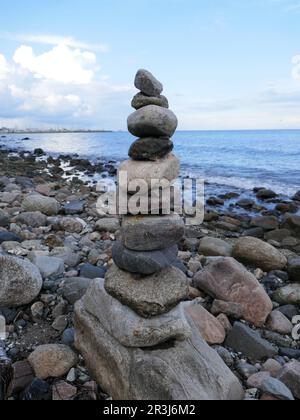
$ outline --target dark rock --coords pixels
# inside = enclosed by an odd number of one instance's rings
[[[147,275],[150,275],[170,266],[176,261],[178,254],[178,249],[177,245],[167,249],[159,251],[155,251],[141,252],[132,251],[123,246],[121,242],[117,241],[113,248],[113,258],[115,263],[120,269],[134,273],[139,273]]]
[[[98,267],[87,263],[81,266],[80,267],[80,277],[86,278],[87,279],[104,278],[107,270],[103,267]]]
[[[173,150],[174,146],[172,141],[168,138],[154,138],[148,137],[150,138],[143,138],[138,140],[132,144],[129,151],[129,155],[132,159],[137,160],[152,160],[154,161],[165,156]]]
[[[34,151],[34,155],[41,156],[45,155],[45,154],[44,150],[40,148],[36,148]]]
[[[298,257],[288,261],[288,272],[290,277],[292,281],[296,282],[300,282],[300,257]],[[1,240],[1,231],[0,233],[0,242]]]
[[[74,277],[76,278],[71,278],[65,279],[63,286],[58,290],[58,293],[62,295],[70,304],[73,304],[82,298],[86,292],[90,284],[92,279],[90,279],[79,277],[78,278]]]
[[[279,225],[279,223],[276,217],[270,216],[264,216],[262,217],[258,217],[254,218],[251,222],[251,226],[255,227],[259,227],[267,231],[278,229]]]
[[[277,310],[284,314],[291,322],[292,320],[295,316],[299,315],[299,311],[297,307],[293,305],[286,305],[278,308]]]
[[[63,333],[61,340],[62,344],[66,345],[70,347],[73,347],[75,338],[75,332],[74,328],[67,328]]]
[[[158,96],[162,93],[163,89],[163,85],[153,76],[153,74],[148,71],[144,69],[140,69],[137,73],[135,79],[134,86],[138,89],[144,94],[148,96]]]
[[[265,359],[271,358],[278,354],[278,350],[267,341],[263,339],[258,331],[254,331],[247,326],[241,323],[236,322],[232,329],[229,333],[225,343],[227,347],[228,347],[237,352],[240,352],[254,362],[259,361]]]
[[[300,203],[300,191],[298,191],[293,198],[294,201],[299,201]]]
[[[291,359],[300,359],[300,352],[299,348],[298,350],[290,348],[279,348],[279,355],[285,357],[287,357]]]
[[[286,364],[278,377],[278,379],[281,381],[291,390],[294,396],[298,399],[300,399],[300,363],[296,361]]]
[[[7,213],[6,213],[2,210],[0,208],[0,227],[8,227],[10,222],[10,219]]]
[[[168,99],[164,96],[163,95],[157,96],[148,96],[141,94],[143,93],[137,93],[139,94],[135,95],[132,101],[132,107],[137,110],[143,107],[150,105],[154,105],[159,106],[165,108],[169,108],[169,106]]]
[[[264,237],[264,233],[265,233],[264,229],[257,227],[258,228],[254,228],[248,229],[243,232],[242,236],[249,237],[253,237],[261,239],[265,238]]]
[[[13,371],[13,377],[11,382],[9,386],[9,389],[8,394],[11,396],[19,393],[23,391],[27,387],[31,384],[34,379],[34,373],[30,365],[27,361],[21,361],[17,362],[12,365]]]
[[[24,392],[21,397],[21,400],[30,401],[40,401],[44,400],[45,401],[51,400],[51,392],[50,387],[47,382],[44,381],[39,379],[34,379],[30,385],[28,386]]]
[[[284,218],[282,224],[282,228],[284,228],[288,229],[292,231],[293,236],[300,238],[300,216],[287,214]]]
[[[248,379],[253,375],[257,373],[258,373],[258,369],[254,366],[250,364],[242,362],[240,362],[236,365],[236,369],[239,374],[244,378],[242,379]]]
[[[86,202],[78,200],[80,201],[73,201],[69,203],[65,204],[62,210],[64,214],[69,215],[81,214],[84,210],[85,203]]]
[[[177,260],[171,265],[176,268],[177,268],[182,271],[186,276],[188,271],[188,269],[187,268],[182,261],[178,259],[179,260]]]
[[[281,213],[297,213],[297,212],[299,208],[295,203],[280,203],[276,205],[275,210],[279,211]]]
[[[262,331],[262,335],[265,339],[274,344],[278,347],[282,347],[289,348],[292,346],[293,341],[291,338],[283,336],[282,335],[275,332],[264,330],[266,331]]]
[[[275,241],[280,243],[287,238],[291,236],[291,231],[287,229],[276,229],[276,230],[268,232],[265,235],[265,239],[268,241]]]
[[[232,367],[234,364],[234,360],[230,353],[225,347],[219,346],[215,346],[214,349],[222,359],[224,362],[228,367]]]
[[[221,206],[225,204],[224,200],[220,198],[216,197],[210,197],[207,201],[207,205],[212,206],[217,206],[221,205]]]
[[[255,201],[250,199],[243,199],[239,200],[236,204],[236,206],[241,207],[246,209],[250,209],[255,205]]]
[[[260,190],[259,190],[257,194],[256,193],[257,198],[263,200],[272,199],[277,197],[277,195],[274,191],[267,189],[262,189]]]
[[[22,242],[22,238],[21,238],[17,235],[11,232],[7,231],[0,231],[0,244],[3,244],[1,243],[10,241],[15,242]]]

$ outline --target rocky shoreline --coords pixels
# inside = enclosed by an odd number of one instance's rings
[[[115,177],[117,162],[99,162],[95,164],[79,157],[67,156],[54,157],[46,156],[42,150],[36,150],[32,153],[0,149],[0,301],[1,313],[6,320],[8,337],[5,343],[5,351],[12,364],[12,368],[6,380],[6,397],[12,399],[38,400],[43,399],[109,399],[92,378],[83,360],[74,347],[73,311],[75,302],[82,297],[93,279],[104,278],[106,271],[112,264],[112,251],[120,226],[118,218],[100,218],[95,206],[99,194],[96,190],[96,177]],[[175,264],[189,277],[189,297],[200,309],[191,315],[206,342],[216,350],[225,363],[240,380],[246,392],[246,399],[300,399],[300,341],[292,339],[293,318],[300,314],[300,218],[297,214],[300,207],[300,193],[289,200],[276,196],[274,192],[258,188],[247,198],[229,190],[220,196],[208,196],[204,225],[193,227],[186,225],[184,238],[179,245],[179,257]],[[18,280],[7,290],[7,278],[17,272]]]

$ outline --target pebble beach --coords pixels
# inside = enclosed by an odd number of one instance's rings
[[[300,300],[300,191],[290,196],[259,186],[251,190],[223,188],[221,193],[211,182],[206,184],[204,224],[191,226],[189,216],[158,218],[137,220],[141,229],[153,229],[145,244],[140,229],[132,229],[131,221],[122,222],[118,216],[100,217],[95,204],[101,192],[96,186],[99,179],[116,181],[118,162],[113,160],[91,160],[72,154],[52,155],[39,148],[29,151],[1,147],[0,155],[0,315],[5,319],[7,338],[1,343],[0,366],[5,372],[1,386],[1,398],[15,400],[109,400],[114,397],[101,388],[92,358],[87,355],[81,323],[92,322],[98,328],[92,314],[84,315],[80,305],[92,307],[94,296],[98,296],[103,319],[114,338],[118,336],[121,351],[139,347],[139,358],[146,347],[155,351],[169,351],[170,358],[181,344],[174,344],[194,339],[201,350],[198,355],[200,367],[204,360],[215,361],[205,367],[205,372],[220,376],[225,388],[219,391],[215,383],[201,381],[200,388],[212,399],[225,396],[226,390],[230,399],[260,400],[300,400],[300,343],[297,337]],[[170,180],[179,174],[179,160],[170,154],[174,144],[169,140],[177,126],[176,116],[168,110],[168,100],[161,95],[162,87],[148,72],[141,71],[140,78],[158,89],[153,91],[155,102],[144,95],[144,84],[139,80],[142,92],[134,98],[133,105],[137,110],[129,119],[129,129],[134,135],[144,137],[130,146],[129,155],[133,159],[122,164],[128,172],[137,170],[136,160],[148,161],[147,168],[151,168],[156,160],[171,168]],[[113,308],[128,317],[125,331],[138,317],[141,331],[129,337],[119,325],[112,325]],[[162,324],[181,319],[176,307],[181,301],[190,321],[164,330]],[[140,125],[140,113],[156,121],[150,129]],[[145,333],[148,325],[156,325],[159,335]],[[151,295],[151,303],[142,301],[146,288]],[[148,287],[155,282],[161,289],[161,295]],[[114,395],[124,395],[121,384],[119,389],[112,388]],[[98,281],[105,278],[106,293],[100,288]],[[159,125],[162,113],[169,124]],[[183,383],[188,372],[180,372]],[[190,338],[190,324],[194,335]]]

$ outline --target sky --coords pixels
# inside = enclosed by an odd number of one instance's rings
[[[42,0],[1,0],[0,49],[0,126],[24,128],[43,128],[54,127],[125,130],[127,117],[133,111],[129,104],[136,91],[133,84],[136,71],[140,68],[149,69],[164,85],[164,93],[169,99],[170,107],[179,118],[179,130],[300,129],[300,0]]]

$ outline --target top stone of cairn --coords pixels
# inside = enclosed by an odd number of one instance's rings
[[[144,94],[148,96],[160,96],[163,90],[163,85],[148,71],[144,69],[142,69],[137,72],[135,79],[135,87],[141,91]]]

